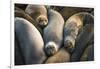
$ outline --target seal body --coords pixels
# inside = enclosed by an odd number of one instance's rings
[[[24,63],[27,64],[39,64],[43,62],[46,58],[46,56],[43,50],[44,46],[44,43],[42,37],[39,32],[34,25],[33,25],[28,21],[23,18],[20,18],[16,17],[15,20],[15,32],[16,38],[18,42],[18,44],[20,47],[20,49],[23,55]]]
[[[48,58],[46,62],[45,61],[46,64],[55,63],[63,63],[71,61],[70,60],[70,54],[65,48],[61,48],[56,54]]]
[[[76,42],[75,46],[76,46],[75,50],[72,55],[71,58],[72,63],[73,62],[80,61],[80,59],[84,51],[87,46],[87,44],[91,41],[94,36],[94,25],[92,24],[88,24],[86,25],[85,25],[82,31],[79,35],[77,39],[76,38]]]
[[[15,58],[14,56],[15,60],[14,58],[15,64],[16,65],[24,65],[24,60],[22,56],[23,56],[21,53],[21,51],[18,44],[17,40],[15,38],[15,47],[14,51],[15,55],[14,53]]]
[[[59,6],[55,6],[54,9],[58,11],[63,17],[66,22],[66,18],[67,19],[73,15],[77,13],[84,12],[88,12],[89,13],[94,9],[92,8],[88,8],[76,7],[69,7]]]
[[[21,4],[15,3],[15,6],[22,9],[23,10],[25,10],[27,5],[28,4]]]
[[[28,14],[23,10],[17,7],[15,7],[15,12],[14,10],[15,17],[18,17],[23,18],[27,20],[33,24],[39,31],[42,35],[42,30],[38,25],[36,21],[35,23],[35,20]]]
[[[62,44],[63,38],[63,30],[64,22],[63,18],[60,13],[57,12],[57,11],[50,9],[48,11],[48,18],[49,20],[48,25],[44,28],[43,39],[44,37],[45,47],[44,49],[47,55],[49,56],[54,54],[58,51]]]
[[[45,7],[46,6],[40,5],[32,5],[30,4],[26,7],[25,12],[27,13],[36,21],[41,28],[47,25],[48,21],[47,15],[47,11]]]
[[[81,13],[77,13],[71,16],[66,22],[64,28],[64,46],[66,46],[66,47],[69,51],[70,52],[72,53],[74,51],[75,45],[75,41],[78,35],[80,30],[82,29],[83,25],[83,24],[87,24],[90,23],[88,22],[93,23],[93,16],[90,14],[86,12],[79,12]]]
[[[80,61],[93,61],[94,59],[94,45],[92,44],[90,45],[88,45],[85,49],[80,59]]]

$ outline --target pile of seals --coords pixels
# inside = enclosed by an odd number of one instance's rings
[[[85,61],[93,61],[94,59],[94,9],[92,8],[67,7],[57,6],[53,6],[37,5],[27,4],[29,5],[23,4],[15,4],[14,15],[15,13],[14,25],[15,41],[14,46],[15,50],[15,65],[24,65],[35,64],[60,63]]]

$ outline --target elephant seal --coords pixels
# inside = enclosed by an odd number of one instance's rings
[[[39,32],[34,25],[33,26],[30,22],[23,18],[16,17],[15,20],[15,33],[18,43],[20,47],[20,49],[22,52],[24,59],[23,57],[25,64],[39,64],[43,63],[43,62],[46,58],[46,57],[45,53],[43,49],[44,47],[44,43],[42,37]]]
[[[84,51],[87,46],[88,42],[89,44],[90,42],[93,38],[94,34],[94,24],[86,24],[83,28],[82,32],[80,33],[76,40],[75,47],[75,49],[71,56],[71,62],[81,61],[80,60],[80,59]]]
[[[77,13],[68,18],[68,19],[65,24],[64,29],[64,45],[69,51],[71,54],[74,50],[75,46],[75,41],[78,35],[80,30],[83,26],[83,24],[86,24],[90,23],[88,22],[93,23],[93,19],[94,20],[92,15],[86,12],[79,12],[81,13]]]
[[[58,51],[62,44],[63,38],[63,32],[64,20],[60,13],[57,12],[57,11],[50,9],[48,11],[48,21],[49,19],[48,24],[44,29],[44,31],[43,36],[45,44],[45,48],[44,49],[47,55],[50,56],[54,54]]]
[[[20,17],[25,19],[32,23],[39,31],[42,35],[42,30],[35,21],[31,16],[21,9],[15,6],[15,12],[14,10],[15,17]]]
[[[48,58],[45,63],[47,64],[54,63],[60,63],[69,62],[70,60],[70,54],[65,48],[61,48],[56,54]]]
[[[45,7],[46,6],[40,5],[31,5],[31,4],[27,6],[25,10],[25,12],[29,14],[38,24],[41,28],[43,28],[47,25],[48,21],[47,15],[47,11]]]

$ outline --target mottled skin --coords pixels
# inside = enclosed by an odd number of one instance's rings
[[[79,12],[81,13],[77,13],[71,16],[66,22],[64,28],[64,45],[69,51],[71,54],[74,50],[75,46],[75,41],[78,35],[80,30],[83,26],[83,24],[86,24],[84,23],[88,24],[88,22],[93,23],[93,16],[90,14],[86,12]]]
[[[47,15],[47,11],[45,7],[46,6],[40,5],[32,5],[30,4],[26,7],[25,12],[27,13],[36,21],[41,28],[45,27],[47,25],[48,21]]]
[[[43,36],[45,44],[45,48],[44,49],[47,55],[49,56],[53,55],[58,51],[62,44],[63,38],[63,31],[64,21],[62,16],[61,15],[61,14],[54,10],[50,9],[48,11],[48,21],[49,19],[48,24],[44,29],[44,31]]]
[[[16,17],[15,20],[15,32],[16,38],[18,42],[18,44],[20,47],[20,49],[22,53],[24,58],[22,59],[24,59],[24,63],[27,64],[39,64],[43,63],[43,62],[46,58],[46,56],[43,49],[44,47],[44,43],[42,37],[39,32],[34,25],[33,25],[28,21],[22,18],[20,18]]]

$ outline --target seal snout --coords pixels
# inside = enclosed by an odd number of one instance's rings
[[[71,41],[67,40],[64,42],[64,47],[67,48],[71,48],[73,44],[72,43]]]
[[[70,39],[72,38],[68,39],[68,37],[64,42],[64,46],[68,52],[72,53],[74,50],[74,40]]]
[[[45,27],[48,23],[48,20],[46,16],[42,15],[41,15],[37,17],[36,21],[37,21],[39,26],[41,27]]]
[[[50,56],[54,55],[57,51],[57,47],[55,43],[54,42],[50,42],[46,45],[45,50],[46,54],[49,56]]]

